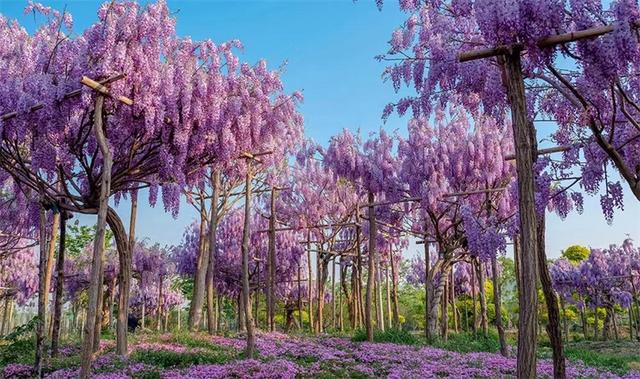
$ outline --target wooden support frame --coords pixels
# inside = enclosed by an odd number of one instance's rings
[[[449,197],[464,196],[478,194],[484,194],[488,193],[501,192],[507,189],[507,187],[501,187],[497,188],[491,188],[475,190],[470,191],[460,192],[450,193],[442,195],[444,197]]]
[[[536,45],[540,48],[548,48],[560,44],[578,41],[584,39],[594,38],[615,31],[615,25],[605,25],[602,26],[571,32],[550,36],[540,39]],[[459,62],[464,62],[506,54],[515,47],[521,50],[525,47],[521,46],[516,46],[512,47],[508,46],[499,46],[497,47],[472,50],[458,54],[457,58]],[[637,21],[631,26],[636,29],[640,28],[640,22]]]
[[[561,145],[563,146],[558,146],[547,148],[537,150],[537,154],[538,156],[551,154],[559,152],[563,152],[568,151],[574,148],[579,148],[582,146]],[[516,159],[515,154],[509,154],[505,156],[505,161],[511,161]]]
[[[113,96],[109,91],[107,87],[99,82],[95,81],[87,76],[82,76],[81,83],[86,86],[105,96],[114,98]],[[126,105],[131,106],[133,105],[133,101],[127,97],[123,96],[118,96],[116,99]]]

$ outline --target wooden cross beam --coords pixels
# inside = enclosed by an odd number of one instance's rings
[[[113,97],[106,86],[85,76],[82,76],[81,83],[86,86],[105,96],[109,97]],[[133,106],[133,101],[127,97],[123,96],[117,96],[117,100],[129,106]]]
[[[121,73],[99,81],[97,83],[104,86],[105,85],[116,81],[122,79],[127,75]],[[0,115],[0,120],[5,121],[14,118],[18,115],[18,111],[13,111]],[[77,89],[64,94],[63,99],[68,99],[77,96],[81,94],[81,89]],[[44,103],[38,103],[30,108],[28,112],[34,112],[44,107]]]
[[[567,145],[564,145],[560,146],[556,146],[554,147],[541,149],[536,152],[538,156],[542,155],[546,155],[559,152],[563,152],[568,151],[576,147],[576,146]],[[507,161],[514,160],[516,159],[515,154],[509,154],[505,156],[505,160]]]
[[[537,43],[538,48],[546,48],[565,43],[572,42],[584,39],[594,38],[615,31],[615,25],[606,25],[578,31],[565,33],[546,37],[541,39]],[[459,62],[465,62],[485,58],[506,54],[513,50],[513,47],[507,46],[499,46],[497,47],[472,50],[458,54],[458,58]],[[632,27],[637,29],[640,28],[640,22],[637,21],[632,24]],[[524,46],[513,46],[522,49]]]
[[[258,158],[258,157],[271,154],[274,152],[272,151],[265,151],[263,152],[254,153],[248,152],[244,152],[237,158],[241,159],[245,159],[254,160],[260,163],[263,163]]]
[[[444,197],[467,196],[465,195],[480,194],[489,193],[500,192],[506,190],[507,187],[501,187],[499,188],[491,188],[475,190],[463,192],[460,192],[450,193],[442,195]]]
[[[283,231],[300,230],[320,228],[327,228],[345,226],[358,226],[358,224],[354,222],[347,222],[345,223],[325,224],[313,225],[311,226],[295,227],[277,228],[276,231]],[[269,232],[269,229],[264,229],[256,231],[260,233]]]
[[[437,243],[437,241],[433,240],[419,240],[415,242],[417,243],[415,244],[425,244],[425,242],[428,243]]]
[[[397,200],[392,200],[373,203],[364,204],[359,206],[360,208],[364,208],[387,205],[395,204],[399,203],[410,202],[421,201],[423,197],[407,197],[409,198],[405,198]]]

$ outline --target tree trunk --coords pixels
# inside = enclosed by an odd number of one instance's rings
[[[211,181],[212,192],[208,244],[208,262],[206,280],[207,302],[208,331],[211,336],[217,333],[217,319],[215,311],[215,300],[214,278],[217,248],[217,242],[218,212],[220,177],[220,173],[217,169],[213,171]]]
[[[395,261],[392,256],[391,262],[392,278],[392,290],[393,312],[393,320],[395,328],[401,329],[399,315],[398,289],[398,277],[395,266],[396,266]]]
[[[449,287],[450,285],[449,293],[452,312],[454,330],[457,334],[459,331],[459,321],[457,309],[456,304],[455,287],[454,270],[453,265],[450,274],[450,279]]]
[[[387,320],[387,324],[389,328],[393,328],[392,323],[393,323],[392,304],[391,297],[391,293],[389,273],[389,267],[387,266],[384,271],[386,295]]]
[[[109,208],[107,214],[107,221],[114,237],[119,257],[119,266],[118,281],[119,285],[118,306],[118,316],[116,328],[116,355],[125,356],[128,354],[128,343],[127,339],[128,325],[129,305],[130,289],[132,273],[132,237],[128,237],[121,219],[113,209]]]
[[[51,356],[53,358],[57,357],[59,351],[60,329],[60,325],[62,313],[64,282],[64,268],[65,254],[66,232],[66,214],[62,214],[60,221],[60,230],[59,249],[56,264],[56,283],[53,318],[52,327]]]
[[[385,331],[385,320],[383,308],[382,283],[382,273],[379,255],[376,255],[376,278],[375,282],[376,294],[376,304],[377,320],[378,326],[381,331]]]
[[[471,285],[472,295],[472,327],[474,335],[478,334],[477,333],[479,319],[477,316],[477,308],[476,301],[477,297],[476,292],[477,287],[476,272],[474,264],[472,260],[469,264],[471,265],[471,279],[472,287]]]
[[[242,246],[242,295],[244,304],[245,316],[245,320],[247,335],[246,358],[253,359],[255,354],[255,342],[254,327],[251,307],[249,298],[250,294],[249,279],[249,254],[250,232],[252,188],[251,189],[252,182],[251,161],[247,160],[246,173],[244,216],[244,220]]]
[[[312,274],[311,251],[311,231],[309,228],[307,231],[307,265],[308,273],[307,277],[308,301],[308,308],[309,328],[312,333],[314,332],[313,302],[313,285]]]
[[[99,277],[98,300],[95,319],[95,323],[93,345],[93,349],[94,353],[98,352],[102,326],[102,318],[104,311],[104,254],[103,258],[100,263],[100,268]]]
[[[375,215],[375,209],[373,205],[375,199],[373,193],[369,192],[368,197],[369,237],[368,262],[368,269],[367,286],[365,302],[365,324],[367,340],[371,343],[373,340],[372,308],[373,303],[375,279],[375,249],[377,233]]]
[[[200,210],[200,228],[199,232],[200,240],[194,281],[193,294],[189,311],[189,331],[197,331],[201,319],[204,302],[206,285],[206,279],[209,262],[209,254],[206,250],[205,238],[206,228],[206,205],[203,199],[201,199]]]
[[[448,339],[448,309],[447,309],[449,285],[448,282],[448,273],[445,277],[445,283],[443,289],[441,304],[441,336],[445,343]]]
[[[564,299],[560,296],[560,303],[562,315],[563,325],[563,329],[564,339],[565,343],[568,342],[569,338],[568,317],[567,316],[565,303]]]
[[[6,296],[4,300],[4,307],[3,314],[2,325],[0,329],[0,335],[4,336],[4,335],[8,333],[8,324],[10,309],[10,302],[11,300],[9,296]]]
[[[425,336],[428,342],[431,340],[434,334],[435,330],[435,325],[431,328],[432,319],[431,318],[430,305],[431,307],[430,295],[431,291],[430,290],[431,285],[430,280],[430,260],[429,243],[427,239],[428,236],[425,233],[424,240],[424,250],[425,272],[425,281],[424,285],[425,293]]]
[[[156,309],[156,314],[157,322],[156,329],[159,333],[161,330],[161,323],[163,303],[163,276],[161,275],[160,274],[159,278],[158,297]]]
[[[336,264],[335,257],[334,257],[332,262],[331,287],[332,310],[332,329],[335,330],[336,328],[336,299],[335,286],[336,268]]]
[[[299,319],[299,327],[302,328],[303,326],[302,310],[303,310],[302,302],[301,275],[302,267],[301,261],[302,257],[300,257],[298,262],[297,273],[297,288],[298,292],[297,297],[298,315]]]
[[[476,274],[478,278],[478,283],[480,303],[481,317],[481,327],[484,338],[488,336],[488,324],[487,307],[485,285],[485,271],[479,259],[475,259],[475,266]]]
[[[60,211],[55,209],[52,217],[50,238],[48,243],[47,262],[45,274],[45,283],[44,300],[48,307],[51,288],[53,270],[53,266],[55,259],[55,254],[60,224]],[[46,330],[51,330],[53,320],[50,313],[46,316],[50,321],[44,325],[50,325]]]
[[[498,271],[497,266],[497,258],[495,255],[491,257],[491,264],[493,287],[493,292],[495,312],[495,320],[499,338],[500,346],[500,352],[503,356],[507,357],[508,353],[507,348],[503,323],[502,321],[501,308],[501,291],[499,283]]]
[[[100,278],[104,248],[105,234],[107,219],[109,193],[110,195],[112,158],[103,130],[102,110],[104,99],[100,94],[96,99],[94,114],[94,120],[93,131],[103,157],[103,165],[102,170],[98,211],[96,226],[96,232],[93,246],[92,267],[90,279],[90,285],[88,293],[88,302],[81,359],[81,363],[80,378],[85,379],[89,378],[91,374],[91,366],[93,359],[93,341],[95,336],[96,318],[96,313],[98,309],[99,294],[101,285]]]
[[[554,371],[554,379],[564,379],[566,376],[566,367],[563,347],[563,343],[560,328],[560,320],[557,296],[554,290],[547,264],[545,244],[545,216],[541,214],[538,221],[537,236],[538,260],[539,276],[546,303],[548,314],[548,323],[546,327],[553,353]]]
[[[428,329],[428,339],[436,335],[437,323],[437,316],[438,310],[446,282],[446,280],[450,266],[442,261],[436,263],[427,278],[427,282],[433,281],[434,273],[440,270],[442,275],[441,274],[436,285],[429,295],[429,313],[427,329]]]
[[[268,331],[273,332],[275,329],[274,319],[275,309],[275,286],[276,254],[276,208],[275,204],[276,200],[276,189],[273,185],[271,188],[270,205],[269,230],[268,238],[269,238],[268,244],[267,275],[267,327]]]
[[[512,125],[514,133],[514,141],[518,182],[518,193],[521,242],[521,276],[523,285],[519,292],[519,308],[520,312],[518,332],[517,378],[536,378],[536,367],[537,303],[537,293],[536,288],[537,278],[536,255],[537,250],[535,205],[534,201],[535,185],[533,174],[533,163],[537,153],[535,130],[532,122],[528,119],[523,78],[520,57],[520,49],[516,49],[500,57],[504,67],[503,78],[511,107]]]
[[[40,211],[39,238],[39,287],[37,313],[38,319],[36,329],[36,346],[34,370],[38,377],[42,377],[42,363],[44,347],[44,341],[46,314],[46,306],[47,306],[45,293],[46,285],[46,275],[48,252],[46,230],[46,215],[44,205],[40,204]]]

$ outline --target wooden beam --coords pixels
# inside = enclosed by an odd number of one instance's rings
[[[81,83],[86,86],[105,96],[113,97],[106,86],[85,76],[82,76]],[[129,106],[133,106],[133,101],[127,97],[123,96],[117,96],[117,100]]]
[[[408,202],[421,201],[423,197],[410,197],[406,198],[401,198],[403,199],[385,201],[366,204],[360,205],[360,208],[367,208],[372,206],[376,207],[377,206],[389,205],[394,204]]]
[[[578,41],[584,39],[594,38],[611,32],[615,29],[615,25],[605,25],[578,31],[565,33],[546,37],[539,40],[537,44],[538,48],[546,48],[565,43]],[[512,50],[513,47],[505,46],[499,46],[492,48],[485,48],[468,51],[458,54],[457,58],[459,62],[465,62],[504,54]],[[634,28],[640,28],[640,22],[636,21],[632,26]],[[523,46],[516,46],[522,50]]]
[[[327,228],[345,226],[355,226],[359,225],[353,222],[347,222],[347,223],[325,224],[313,225],[311,226],[295,227],[277,228],[276,231],[281,231],[302,230],[320,228]],[[270,229],[263,229],[261,230],[256,231],[260,233],[261,233],[270,231],[268,230]]]
[[[442,195],[444,197],[467,196],[465,195],[480,194],[498,192],[504,191],[507,187],[502,187],[498,188],[495,188],[481,189],[463,192],[460,192],[450,193]]]
[[[425,242],[430,243],[437,243],[437,241],[433,240],[419,240],[415,242],[417,243],[415,244],[425,244]]]
[[[126,77],[122,72],[121,74],[117,74],[108,78],[98,81],[99,84],[104,85],[111,83]],[[0,120],[5,121],[15,117],[18,115],[18,111],[13,111],[0,115]],[[77,89],[66,93],[62,98],[67,99],[77,96],[81,94],[81,89]],[[29,112],[34,112],[44,107],[44,104],[40,103],[33,106],[29,109]]]
[[[568,151],[574,148],[579,148],[579,146],[563,145],[561,146],[557,146],[549,148],[540,149],[536,152],[538,156],[542,155],[546,155],[559,152],[563,152]],[[505,161],[515,160],[515,154],[509,154],[505,156]]]

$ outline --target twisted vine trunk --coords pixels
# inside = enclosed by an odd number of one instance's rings
[[[428,329],[428,339],[436,335],[437,330],[437,314],[441,299],[442,299],[447,277],[451,266],[443,261],[439,261],[430,271],[427,282],[432,282],[436,272],[440,271],[441,273],[438,281],[429,296],[429,307],[428,311],[429,313],[427,329]]]
[[[553,289],[551,277],[549,273],[546,256],[545,245],[545,218],[543,214],[538,221],[537,235],[538,251],[538,261],[539,275],[548,313],[548,323],[546,329],[549,337],[553,355],[554,371],[554,378],[559,379],[564,379],[566,376],[566,367],[563,347],[563,343],[560,328],[560,315],[556,293]]]
[[[432,321],[430,309],[430,293],[431,281],[429,278],[431,277],[430,272],[430,261],[429,244],[427,240],[427,236],[425,233],[424,239],[425,277],[424,290],[425,288],[425,336],[428,341],[432,340],[435,330],[435,324],[432,330],[430,326]]]
[[[104,248],[105,232],[107,220],[108,206],[108,200],[110,192],[111,178],[112,157],[103,129],[103,112],[102,112],[104,100],[103,96],[99,95],[96,99],[94,111],[94,118],[93,131],[101,153],[103,157],[103,163],[101,179],[100,194],[98,202],[98,211],[95,237],[93,246],[92,265],[88,295],[88,302],[86,320],[84,327],[81,361],[80,378],[85,379],[89,378],[91,373],[91,366],[93,359],[93,350],[96,324],[96,320],[101,283],[100,278]],[[42,286],[40,290],[45,290]]]
[[[128,342],[127,338],[128,326],[129,306],[130,290],[132,274],[132,237],[128,236],[121,219],[113,209],[109,208],[107,215],[107,221],[115,240],[119,258],[119,266],[118,281],[119,285],[118,304],[118,315],[116,325],[116,354],[123,356],[127,356],[128,352]]]
[[[267,278],[267,330],[273,332],[275,329],[274,317],[275,315],[275,281],[276,259],[276,204],[276,189],[272,185],[270,200],[270,208],[268,241]]]

